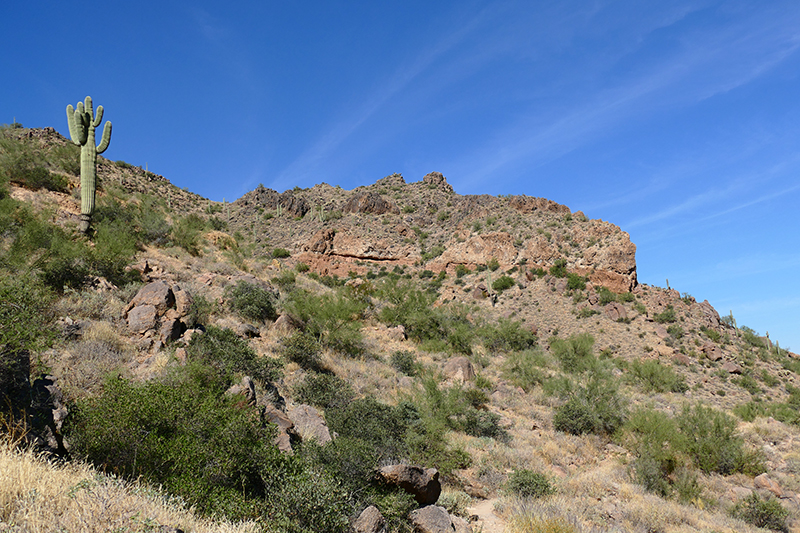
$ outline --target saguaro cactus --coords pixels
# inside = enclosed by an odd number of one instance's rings
[[[95,114],[93,113],[92,100],[88,95],[83,102],[78,102],[76,110],[71,104],[67,106],[66,110],[71,138],[74,144],[81,146],[81,220],[79,228],[81,232],[86,233],[90,225],[95,203],[96,181],[96,167],[97,155],[103,153],[109,145],[112,127],[111,121],[106,121],[100,144],[95,146],[95,129],[100,125],[103,115],[103,106],[98,106]]]

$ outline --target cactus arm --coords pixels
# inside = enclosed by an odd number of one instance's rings
[[[110,142],[111,133],[112,129],[112,125],[110,121],[107,121],[104,127],[100,145],[97,148],[97,154],[102,154],[107,148]],[[98,111],[102,117],[102,107],[98,107]]]
[[[102,121],[103,113],[103,106],[98,106],[96,110],[94,119],[93,124],[95,128],[99,126]]]
[[[80,136],[77,126],[74,107],[70,104],[66,109],[67,116],[70,135],[72,142],[77,145],[82,144],[79,142]]]
[[[93,107],[92,100],[90,96],[87,96],[84,101],[84,109],[86,114],[89,119],[89,121],[91,121],[93,114]]]

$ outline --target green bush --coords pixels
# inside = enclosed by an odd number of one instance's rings
[[[555,261],[553,265],[549,269],[550,274],[555,277],[562,278],[567,276],[567,271],[566,267],[567,263],[566,259],[561,258]]]
[[[570,336],[567,340],[555,338],[550,339],[550,349],[561,364],[563,371],[570,373],[580,373],[592,368],[596,360],[593,351],[594,338],[589,333],[583,333]]]
[[[598,296],[600,305],[604,306],[610,303],[617,301],[617,295],[609,289],[603,286],[601,286],[596,289]]]
[[[272,250],[271,256],[274,258],[286,258],[291,257],[291,252],[286,249],[282,248],[276,248]]]
[[[549,480],[544,474],[525,469],[512,472],[505,486],[506,490],[512,494],[523,497],[532,498],[539,498],[553,494],[555,490]]]
[[[647,392],[669,392],[682,393],[688,391],[688,386],[683,377],[678,375],[671,366],[666,365],[657,360],[651,360],[639,361],[635,360],[630,363],[629,370],[632,376],[641,383]]]
[[[672,305],[668,305],[666,309],[663,312],[655,314],[653,317],[654,321],[661,323],[674,323],[677,319],[674,309]]]
[[[351,356],[358,356],[364,353],[363,337],[360,330],[362,317],[367,307],[366,302],[351,292],[343,290],[318,296],[304,290],[294,290],[289,296],[284,306],[288,313],[294,318],[305,324],[305,332],[323,345],[340,353]]]
[[[537,342],[537,338],[530,330],[525,328],[520,322],[501,317],[496,324],[486,324],[478,330],[478,335],[482,338],[484,346],[489,350],[507,352],[526,350],[535,346]]]
[[[624,423],[627,418],[626,400],[620,394],[615,380],[607,370],[600,366],[595,366],[589,373],[584,383],[565,388],[561,395],[566,397],[566,401],[556,409],[554,416],[553,423],[556,430],[576,435],[591,433],[602,435],[613,435]]]
[[[280,340],[281,350],[281,354],[288,360],[296,363],[306,370],[311,370],[319,372],[324,370],[321,358],[321,347],[319,342],[308,333],[297,331],[288,336],[284,337]]]
[[[685,438],[685,451],[691,457],[698,468],[707,473],[716,472],[725,475],[740,472],[750,475],[755,475],[764,472],[763,458],[756,452],[747,451],[744,446],[744,439],[736,433],[736,420],[725,413],[702,405],[698,403],[692,407],[686,406],[676,419],[678,428]]]
[[[225,291],[225,296],[228,301],[230,309],[246,320],[260,321],[275,320],[277,317],[277,313],[274,307],[274,296],[267,290],[254,284],[248,283],[244,281],[239,281],[236,285],[227,287]]]
[[[514,286],[515,282],[513,278],[509,276],[504,275],[496,279],[492,284],[492,289],[499,293],[501,293],[506,290]]]
[[[735,505],[731,511],[731,515],[759,528],[765,528],[777,531],[788,533],[787,519],[789,515],[789,511],[783,507],[779,501],[772,497],[764,501],[757,493],[753,492],[751,495],[740,501]]]
[[[415,411],[402,407],[391,406],[377,401],[373,398],[368,397],[355,400],[340,408],[326,410],[326,419],[330,428],[340,436],[363,441],[371,445],[376,452],[379,459],[388,459],[406,457],[408,452],[405,440],[406,432],[411,424],[418,419],[418,415]]]
[[[587,278],[583,276],[573,273],[567,273],[568,282],[567,287],[570,290],[584,290],[586,286]]]
[[[173,244],[182,248],[192,256],[198,256],[201,254],[200,243],[200,235],[206,228],[206,221],[194,213],[178,220],[171,229],[171,237]]]
[[[419,372],[420,366],[416,361],[414,353],[409,351],[395,351],[391,356],[391,365],[398,371],[408,376],[416,376]]]
[[[189,359],[210,366],[216,370],[219,381],[229,387],[236,379],[237,374],[243,374],[263,383],[271,382],[279,378],[282,372],[282,365],[279,360],[267,357],[259,357],[246,341],[240,338],[231,330],[209,326],[204,334],[194,335],[186,348]]]
[[[38,351],[47,347],[52,343],[55,333],[52,326],[53,314],[51,306],[55,296],[43,283],[31,275],[11,276],[1,275],[0,280],[0,348],[3,353],[13,353],[22,350]]]
[[[530,392],[536,385],[544,382],[547,376],[542,369],[548,366],[547,356],[538,348],[534,348],[518,352],[512,352],[507,355],[502,370],[503,377],[508,380],[516,386],[523,388],[526,392]]]
[[[180,368],[163,380],[154,380],[137,385],[115,378],[108,382],[101,396],[83,401],[72,413],[67,428],[74,455],[91,461],[99,468],[114,472],[128,479],[142,479],[149,483],[162,485],[170,492],[179,496],[203,514],[224,516],[236,520],[256,518],[280,525],[287,531],[343,531],[347,526],[347,516],[350,511],[345,493],[330,476],[293,456],[281,453],[272,443],[274,427],[262,425],[256,408],[251,408],[222,393],[224,389],[215,372],[202,365],[191,364]]]
[[[341,409],[347,406],[354,399],[355,394],[350,384],[346,381],[333,374],[317,373],[311,373],[307,374],[301,383],[296,387],[295,392],[297,397],[301,402],[317,406],[326,409]]]
[[[492,257],[487,264],[487,268],[491,271],[495,271],[499,269],[500,265],[498,260],[494,257]]]

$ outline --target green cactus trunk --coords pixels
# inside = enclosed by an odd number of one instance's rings
[[[79,102],[74,110],[72,105],[68,105],[66,109],[71,138],[74,144],[81,146],[81,218],[79,228],[82,233],[87,233],[91,223],[91,219],[95,206],[96,184],[97,178],[96,169],[97,155],[103,153],[109,145],[112,126],[110,121],[105,124],[100,145],[95,146],[95,129],[100,125],[103,115],[103,106],[98,106],[96,114],[93,113],[91,97],[87,96],[84,102]]]

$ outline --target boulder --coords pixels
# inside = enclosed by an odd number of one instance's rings
[[[450,516],[445,508],[433,505],[429,505],[412,511],[409,515],[409,519],[414,527],[414,533],[453,533],[455,530]]]
[[[387,328],[387,334],[390,339],[397,342],[401,342],[406,340],[407,336],[403,325],[399,325],[392,328]]]
[[[731,361],[725,361],[722,366],[722,369],[730,374],[741,374],[743,369],[740,365]]]
[[[378,472],[378,478],[386,484],[398,487],[411,494],[420,505],[431,505],[435,503],[441,493],[441,485],[439,479],[439,473],[436,469],[430,468],[426,469],[420,466],[412,465],[392,465],[382,467]]]
[[[627,313],[625,307],[621,304],[617,302],[611,302],[604,307],[604,312],[606,316],[610,319],[614,321],[620,320],[624,320],[628,318]]]
[[[158,315],[156,306],[149,304],[135,306],[129,311],[127,316],[128,326],[133,333],[143,333],[151,329],[156,328]]]
[[[475,378],[475,374],[473,366],[469,359],[463,356],[459,356],[451,359],[446,362],[443,369],[443,372],[447,379],[452,380],[458,383],[462,383],[473,380]]]
[[[384,518],[378,509],[374,506],[370,506],[365,509],[362,512],[352,525],[353,533],[385,533],[386,531]]]
[[[273,441],[280,451],[287,453],[292,453],[292,446],[291,448],[292,437],[296,434],[294,430],[294,425],[290,418],[282,411],[269,404],[264,407],[264,415],[267,421],[276,425],[278,430],[277,435]]]
[[[708,359],[712,361],[719,361],[724,356],[722,349],[716,345],[711,343],[705,343],[701,348],[701,352],[703,352]]]
[[[126,312],[138,306],[149,305],[154,307],[159,315],[163,314],[171,307],[175,307],[175,296],[169,284],[163,280],[159,280],[148,284],[141,288],[128,305]]]
[[[174,318],[172,319],[168,319],[162,320],[160,332],[161,340],[165,342],[177,340],[183,334],[184,326],[180,320]]]
[[[757,489],[761,489],[766,490],[770,492],[779,498],[783,497],[784,493],[782,489],[778,483],[774,480],[769,477],[767,473],[762,473],[754,478],[754,484]]]
[[[332,440],[328,427],[324,418],[317,409],[309,405],[301,404],[288,409],[287,415],[294,424],[294,429],[304,441],[313,440],[322,445]]]

